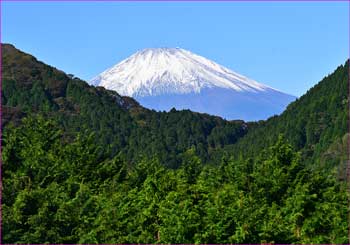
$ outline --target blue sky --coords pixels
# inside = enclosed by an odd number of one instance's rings
[[[18,48],[35,56],[40,60],[66,72],[71,73],[85,80],[89,79],[141,49],[152,47],[181,47],[210,59],[235,71],[258,81],[294,95],[300,96],[325,76],[333,71],[338,65],[343,64],[349,55],[349,2],[144,2],[2,2],[2,42],[14,44]]]

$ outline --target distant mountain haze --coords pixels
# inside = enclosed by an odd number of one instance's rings
[[[282,92],[241,75],[210,60],[186,50],[179,48],[148,48],[140,51],[103,72],[91,80],[90,84],[107,88],[125,96],[130,96],[136,99],[144,106],[151,109],[168,111],[173,107],[180,110],[185,109],[221,116],[226,119],[242,119],[248,121],[261,120],[282,112],[290,102],[294,101],[296,97]]]

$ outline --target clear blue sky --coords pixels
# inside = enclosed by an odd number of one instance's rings
[[[88,80],[140,49],[151,47],[181,47],[213,60],[235,71],[258,81],[299,97],[326,75],[333,71],[338,65],[343,64],[349,55],[349,2],[146,2],[22,2],[2,2],[2,42],[14,44],[18,48],[35,56],[40,60],[83,79]]]

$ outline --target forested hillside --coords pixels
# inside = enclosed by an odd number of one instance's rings
[[[38,61],[34,57],[17,50],[11,45],[2,45],[2,98],[3,112],[2,119],[3,135],[2,139],[3,219],[3,243],[230,243],[347,243],[348,214],[346,185],[342,168],[347,153],[348,97],[348,80],[349,62],[340,67],[295,102],[289,105],[284,114],[259,122],[227,121],[218,117],[187,111],[155,112],[142,107],[136,101],[100,87],[94,88],[81,80]]]
[[[225,151],[232,152],[236,155],[241,154],[245,157],[253,157],[267,147],[275,142],[280,134],[283,134],[293,146],[297,150],[301,150],[303,160],[307,163],[329,170],[335,167],[339,167],[339,177],[344,178],[345,161],[347,156],[347,142],[349,135],[349,60],[343,65],[339,66],[334,72],[326,77],[296,101],[290,104],[284,112],[279,116],[272,117],[266,121],[261,121],[256,123],[250,131],[235,144],[227,147]]]
[[[15,49],[12,45],[4,44],[2,48],[3,56],[3,80],[2,101],[4,116],[4,126],[11,120],[17,123],[20,116],[32,113],[40,113],[59,121],[68,136],[72,136],[77,132],[87,129],[96,133],[96,144],[104,148],[108,147],[111,154],[121,153],[128,159],[133,161],[144,155],[150,156],[156,155],[164,165],[176,168],[181,161],[181,154],[190,148],[194,148],[197,155],[206,163],[211,150],[234,142],[245,134],[248,126],[242,121],[226,121],[221,118],[192,112],[187,110],[181,111],[172,110],[168,113],[151,111],[142,107],[133,99],[120,96],[116,93],[103,88],[90,86],[85,82],[64,73],[37,60],[32,56]]]

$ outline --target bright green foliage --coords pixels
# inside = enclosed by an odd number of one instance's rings
[[[192,148],[181,157],[183,162],[182,167],[177,170],[167,169],[155,158],[146,158],[135,165],[130,165],[119,156],[111,158],[109,152],[97,148],[91,135],[86,132],[67,142],[63,132],[55,122],[37,116],[24,119],[21,126],[7,128],[4,135],[3,162],[4,178],[3,205],[3,242],[8,243],[246,243],[274,242],[279,243],[347,243],[347,214],[345,186],[337,181],[334,173],[327,174],[323,171],[309,170],[302,164],[300,157],[282,137],[254,160],[245,160],[223,159],[219,166],[203,166]]]

